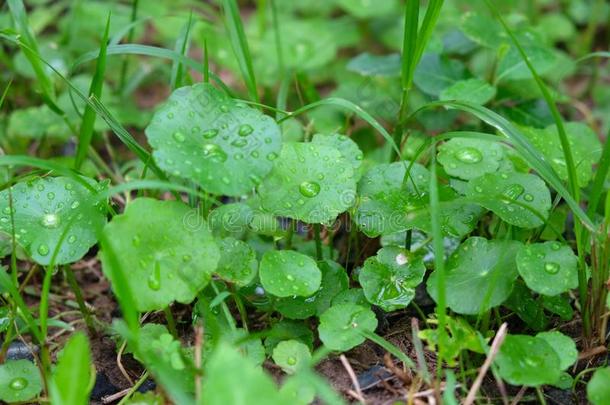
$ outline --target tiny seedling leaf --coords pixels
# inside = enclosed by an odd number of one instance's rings
[[[347,303],[343,304],[334,305],[320,316],[320,323],[318,327],[318,331],[320,339],[328,349],[339,351],[346,351],[362,343],[365,339],[364,334],[368,332],[374,332],[377,326],[377,320],[374,313],[369,308],[354,304]]]
[[[308,366],[311,359],[311,352],[307,345],[296,340],[285,340],[276,345],[276,346],[273,350],[272,358],[275,363],[282,368],[282,370],[288,374],[293,374],[300,368],[304,366]]]
[[[466,180],[473,179],[487,173],[492,173],[497,171],[500,166],[500,162],[504,156],[502,148],[499,143],[486,140],[467,138],[453,138],[448,141],[439,147],[438,160],[449,175]]]
[[[8,361],[0,366],[0,400],[8,402],[8,403],[26,401],[30,400],[39,394],[42,389],[42,383],[40,373],[38,369],[34,364],[27,360],[17,360],[15,361]]]
[[[555,241],[528,245],[521,248],[517,255],[517,264],[519,273],[529,288],[538,293],[549,296],[553,296],[577,287],[578,283],[578,259],[570,247]]]
[[[310,257],[297,252],[285,250],[279,251],[267,251],[263,256],[260,265],[259,274],[261,283],[267,292],[278,297],[301,296],[310,296],[315,293],[319,289],[321,281],[321,273],[315,261]]]

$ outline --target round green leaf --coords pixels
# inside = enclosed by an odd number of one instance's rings
[[[559,242],[547,242],[528,245],[521,248],[517,255],[517,264],[519,273],[529,288],[534,291],[544,295],[553,296],[577,287],[578,285],[578,259],[569,246],[560,244]]]
[[[515,385],[536,386],[547,384],[552,384],[558,381],[561,374],[559,358],[551,346],[543,339],[531,336],[523,335],[507,335],[494,362],[498,368],[499,375],[505,380],[511,384]]]
[[[246,243],[228,236],[227,238],[217,241],[220,252],[220,259],[215,272],[223,279],[241,286],[247,285],[253,280],[257,273],[258,267],[258,263],[254,250]]]
[[[480,237],[472,237],[463,242],[459,247],[449,258],[446,263],[445,276],[445,282],[448,287],[446,293],[447,306],[457,313],[464,314],[476,314],[484,312],[503,303],[510,295],[514,282],[518,275],[515,262],[515,256],[522,243],[506,240],[493,240],[489,241]],[[438,301],[437,279],[438,271],[434,270],[427,282],[427,290],[434,299]]]
[[[273,351],[272,358],[275,363],[282,368],[282,370],[288,374],[293,374],[300,368],[309,364],[311,358],[311,354],[308,346],[296,340],[286,340],[277,344]]]
[[[443,166],[446,172],[452,176],[468,180],[478,177],[486,173],[492,173],[498,171],[503,154],[502,147],[496,142],[486,140],[467,138],[453,138],[448,141],[439,147],[438,160]]]
[[[591,379],[587,385],[587,399],[594,405],[610,405],[610,367],[606,367],[604,368],[600,368],[596,370]]]
[[[0,366],[0,400],[10,403],[15,402],[28,401],[35,397],[41,392],[42,388],[40,373],[38,369],[34,364],[27,360],[18,360],[14,361],[8,361]]]
[[[237,196],[250,192],[269,172],[280,149],[281,137],[279,128],[273,119],[262,114],[259,110],[249,107],[230,98],[226,94],[206,83],[200,83],[192,86],[183,87],[174,91],[166,104],[156,112],[150,124],[146,129],[146,135],[153,150],[153,156],[159,167],[171,174],[194,181],[209,193]]]
[[[337,263],[330,260],[325,260],[317,263],[322,274],[322,278],[319,290],[313,295],[309,297],[292,297],[280,298],[275,301],[274,306],[282,315],[292,319],[305,319],[315,315],[319,316],[330,307],[331,302],[336,295],[348,288],[349,282],[347,273],[343,267]]]
[[[538,177],[532,174],[516,173],[489,173],[468,182],[467,195],[471,200],[492,211],[507,223],[524,228],[534,228],[544,224],[544,219],[548,217],[551,206],[551,196],[546,184]]]
[[[333,147],[339,151],[344,159],[351,164],[354,173],[359,180],[360,176],[360,169],[362,165],[363,158],[363,154],[356,143],[350,138],[344,135],[334,133],[329,135],[319,134],[314,135],[312,141],[313,143]]]
[[[414,258],[407,250],[394,246],[381,248],[375,256],[367,259],[359,275],[359,281],[369,302],[380,307],[387,312],[406,307],[415,296],[415,288],[422,282],[425,271],[425,267],[421,258]]]
[[[565,124],[565,130],[570,146],[576,168],[576,174],[578,185],[582,187],[586,186],[592,178],[593,172],[592,166],[597,162],[601,155],[601,144],[597,135],[590,127],[585,124],[576,122],[570,122]],[[562,180],[568,181],[568,171],[564,153],[557,132],[556,126],[552,125],[544,129],[532,128],[522,128],[522,132],[543,155]]]
[[[334,297],[331,303],[333,306],[341,304],[354,304],[359,305],[365,307],[370,307],[370,304],[365,295],[363,289],[359,288],[354,288],[352,289],[348,289],[341,292]]]
[[[356,183],[352,166],[336,148],[315,143],[286,143],[283,147],[279,158],[275,160],[271,173],[258,188],[263,208],[278,216],[282,216],[300,220],[309,223],[328,223],[333,221],[337,216],[353,205],[356,191]]]
[[[452,85],[442,90],[439,96],[440,100],[459,100],[482,105],[493,99],[496,93],[496,88],[485,81],[477,78],[470,78],[472,79],[461,80],[456,82]]]
[[[342,304],[334,305],[320,316],[320,323],[318,327],[318,331],[320,339],[328,349],[339,351],[346,351],[362,343],[365,339],[363,333],[370,332],[374,332],[377,326],[377,320],[374,313],[368,308],[353,304]]]
[[[13,214],[11,220],[11,206],[8,189],[0,192],[0,230],[12,235],[12,224],[14,220],[16,240],[34,261],[42,265],[48,265],[64,233],[64,237],[54,264],[70,263],[81,259],[93,244],[97,242],[96,231],[106,224],[105,207],[103,203],[96,203],[95,194],[104,187],[91,179],[82,177],[92,188],[87,188],[80,182],[68,177],[45,177],[15,184],[11,189]]]
[[[309,296],[315,293],[319,289],[321,281],[321,273],[315,261],[309,257],[300,253],[286,250],[280,251],[273,250],[265,253],[262,258],[259,271],[260,280],[265,290],[269,293],[278,297],[299,296]]]
[[[398,232],[409,228],[410,213],[427,205],[427,192],[429,185],[429,171],[418,163],[414,163],[410,170],[409,175],[405,178],[406,169],[411,164],[407,161],[388,164],[382,164],[375,166],[364,175],[358,185],[359,201],[353,218],[361,231],[370,237],[375,237],[380,235]]]
[[[113,218],[103,231],[108,246],[103,246],[101,257],[104,274],[115,284],[114,273],[122,270],[132,293],[137,309],[142,312],[162,309],[172,302],[189,303],[194,299],[199,291],[208,284],[220,258],[219,250],[204,220],[200,218],[198,223],[186,220],[193,217],[193,210],[181,202],[173,201],[160,201],[148,198],[138,198],[128,205],[124,213]],[[115,256],[120,268],[111,268],[113,262],[110,255]],[[112,252],[106,252],[109,247]]]
[[[565,370],[577,361],[578,357],[578,352],[574,340],[560,332],[556,331],[549,331],[547,332],[542,332],[537,334],[536,337],[545,340],[556,353],[559,359],[560,364],[559,366],[561,370]]]
[[[248,205],[244,203],[231,203],[222,205],[210,212],[208,218],[208,222],[215,235],[226,236],[233,236],[238,237],[244,234],[249,228],[250,223],[254,216],[253,209]]]

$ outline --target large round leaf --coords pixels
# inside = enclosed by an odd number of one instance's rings
[[[387,312],[406,307],[415,296],[415,289],[422,281],[425,271],[425,267],[421,258],[414,258],[407,250],[394,246],[390,246],[379,250],[376,256],[367,259],[359,275],[359,281],[369,302],[380,307]]]
[[[409,213],[427,206],[427,192],[429,185],[429,171],[418,163],[413,163],[408,176],[404,176],[410,163],[405,161],[388,164],[382,164],[375,166],[364,175],[358,184],[359,202],[354,215],[354,219],[359,228],[369,237],[398,232],[407,229],[409,225]]]
[[[515,241],[494,240],[490,241],[480,237],[473,237],[466,240],[447,260],[445,277],[447,306],[457,313],[464,314],[478,314],[486,311],[501,304],[508,298],[512,290],[514,282],[518,275],[515,262],[515,256],[521,244]],[[427,290],[434,299],[438,302],[438,271],[433,271],[427,282]]]
[[[598,137],[594,131],[584,123],[571,122],[565,124],[566,133],[576,167],[576,175],[578,183],[581,187],[586,186],[592,177],[593,172],[592,165],[596,163],[600,157],[602,148]],[[568,181],[568,170],[562,146],[555,125],[552,125],[544,129],[532,128],[523,128],[522,132],[543,155],[562,180]]]
[[[575,343],[573,339],[558,331],[550,331],[546,332],[537,333],[536,337],[544,340],[551,346],[558,356],[560,363],[560,369],[565,370],[577,361],[578,357],[578,351]]]
[[[159,166],[171,174],[194,181],[209,193],[237,196],[250,192],[270,172],[273,161],[279,153],[281,142],[281,137],[279,128],[273,119],[254,109],[237,102],[209,84],[200,83],[192,86],[183,87],[174,91],[166,104],[157,111],[146,131],[148,140],[154,150],[153,157]]]
[[[286,143],[283,147],[279,158],[274,161],[273,169],[269,175],[258,188],[263,208],[278,216],[282,216],[300,220],[309,223],[328,223],[334,220],[337,216],[353,205],[355,199],[356,185],[354,174],[351,163],[334,147],[313,143]]]
[[[318,329],[320,339],[330,350],[346,351],[360,344],[365,340],[364,333],[373,332],[377,326],[377,320],[374,313],[368,308],[353,304],[335,304],[320,316],[320,322]]]
[[[547,384],[553,384],[558,381],[561,373],[559,358],[554,350],[544,339],[536,337],[524,335],[507,335],[494,362],[498,368],[498,372],[501,377],[511,384],[515,385],[536,386]]]
[[[275,301],[274,306],[282,315],[292,319],[304,319],[316,315],[320,315],[329,308],[334,297],[342,291],[347,290],[349,283],[347,273],[343,267],[337,263],[330,260],[325,260],[317,263],[322,274],[322,278],[319,290],[313,295],[309,297],[292,297],[280,298]]]
[[[221,256],[217,266],[216,273],[223,279],[241,286],[249,284],[253,280],[257,273],[258,267],[255,251],[246,243],[231,237],[228,237],[218,241]]]
[[[104,225],[106,221],[104,202],[96,202],[95,195],[104,186],[97,184],[94,180],[82,177],[89,187],[74,179],[67,177],[46,177],[18,183],[11,188],[12,200],[12,217],[9,190],[5,190],[0,193],[0,230],[12,235],[12,225],[14,221],[15,237],[18,244],[23,247],[32,259],[42,265],[48,265],[62,237],[65,233],[54,264],[63,264],[73,262],[82,258],[92,245],[96,243],[96,230]]]
[[[471,200],[492,211],[507,223],[524,228],[534,228],[544,224],[544,219],[548,217],[551,206],[551,198],[550,193],[545,183],[535,175],[514,172],[510,173],[490,173],[474,179],[468,183],[467,195]]]
[[[578,259],[569,246],[560,244],[559,242],[547,242],[528,245],[521,248],[517,255],[517,264],[519,273],[529,288],[534,291],[544,295],[553,296],[577,287],[578,285]]]
[[[262,258],[259,271],[260,281],[267,292],[278,297],[299,296],[309,296],[315,293],[319,289],[321,281],[321,273],[315,261],[308,256],[302,254],[297,252],[285,250],[281,251],[272,250],[265,253]]]
[[[124,213],[113,218],[103,231],[108,246],[104,246],[101,255],[104,273],[115,284],[114,274],[119,271],[123,271],[137,308],[141,312],[162,309],[172,302],[189,303],[194,299],[199,291],[208,284],[220,258],[219,250],[203,219],[197,224],[184,221],[193,215],[192,209],[178,201],[160,201],[148,198],[139,198],[128,205]],[[120,268],[113,268],[112,256],[115,256]]]
[[[339,151],[342,157],[346,159],[351,164],[357,179],[359,179],[361,174],[360,169],[362,165],[363,157],[363,153],[355,142],[350,138],[344,135],[335,133],[330,135],[318,134],[314,135],[312,141],[314,143],[333,147]]]
[[[448,141],[439,147],[438,160],[443,166],[445,170],[449,175],[468,180],[478,177],[486,173],[492,173],[497,171],[504,154],[502,148],[499,143],[486,140],[467,138],[453,138]]]
[[[10,403],[30,400],[40,393],[42,389],[42,384],[39,370],[33,363],[27,360],[18,360],[14,361],[8,361],[0,366],[0,400]]]

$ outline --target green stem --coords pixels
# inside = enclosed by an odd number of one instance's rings
[[[127,69],[128,67],[128,60],[127,56],[125,56],[122,63],[120,77],[119,86],[118,88],[121,95],[125,86]],[[131,24],[135,21],[137,17],[138,5],[139,0],[133,0],[132,4],[131,15]],[[128,36],[127,42],[132,44],[134,35],[134,27],[132,26],[129,31]]]
[[[220,304],[220,305],[231,330],[234,331],[237,329],[235,320],[230,312],[228,307],[224,301],[224,299]],[[213,281],[210,283],[216,295],[218,295],[220,292],[215,282],[216,281]]]
[[[173,337],[177,339],[179,338],[179,337],[174,316],[173,315],[169,306],[168,306],[164,308],[164,312],[169,330]]]
[[[148,377],[149,373],[147,369],[125,396],[124,396],[118,404],[118,405],[122,405],[126,403],[129,399],[141,385],[145,382]]]
[[[231,287],[232,292],[232,296],[234,300],[240,316],[241,320],[242,327],[247,333],[249,330],[247,323],[247,312],[242,300],[241,299],[238,293],[235,288]]]
[[[412,230],[410,229],[406,231],[405,240],[405,248],[408,252],[409,251],[411,250],[412,240]]]
[[[90,312],[87,307],[80,287],[77,282],[73,272],[70,266],[64,266],[64,274],[68,283],[74,294],[81,313],[85,321],[88,330],[91,336],[96,336],[96,330]]]
[[[322,245],[320,233],[321,233],[321,228],[320,224],[314,224],[314,229],[313,227],[316,249],[316,257],[318,261],[322,260],[323,258]]]

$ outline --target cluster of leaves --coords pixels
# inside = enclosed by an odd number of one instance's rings
[[[404,310],[427,292],[437,306],[437,318],[427,309],[427,327],[419,335],[445,364],[453,366],[466,355],[478,360],[489,351],[489,324],[507,318],[522,326],[506,337],[492,366],[496,374],[512,385],[570,387],[575,384],[568,370],[579,357],[573,338],[548,327],[573,318],[572,290],[587,283],[587,265],[580,241],[581,224],[566,226],[570,209],[575,220],[607,226],[609,207],[603,219],[580,213],[577,195],[565,192],[564,182],[597,194],[607,191],[596,179],[603,148],[595,131],[582,121],[556,122],[544,90],[531,75],[555,82],[576,72],[576,61],[553,45],[568,39],[556,24],[572,27],[579,19],[557,12],[534,28],[522,14],[510,15],[508,30],[475,5],[461,15],[462,0],[447,3],[412,75],[413,89],[405,88],[403,30],[403,6],[397,1],[354,1],[276,2],[242,26],[234,1],[221,1],[230,35],[220,24],[156,18],[169,12],[170,4],[144,5],[138,11],[154,21],[160,43],[181,32],[174,50],[118,44],[124,34],[141,35],[139,24],[129,22],[129,10],[120,7],[107,26],[78,26],[105,11],[100,2],[75,8],[68,29],[83,35],[68,35],[58,48],[44,42],[32,50],[33,39],[12,57],[15,73],[30,78],[52,77],[38,71],[31,58],[33,50],[59,73],[69,74],[66,61],[79,57],[78,65],[97,57],[96,76],[78,75],[58,84],[60,93],[43,105],[14,110],[4,124],[2,141],[11,155],[0,158],[8,181],[0,194],[0,229],[6,236],[5,254],[44,266],[46,295],[56,266],[79,262],[94,247],[124,316],[112,329],[176,403],[243,403],[243,398],[264,397],[272,404],[311,403],[317,396],[330,404],[342,402],[311,370],[328,352],[345,352],[370,339],[411,367],[412,361],[376,333],[378,322],[374,309],[386,312]],[[45,380],[50,398],[58,403],[85,403],[90,385],[71,387],[70,368],[82,371],[82,381],[91,382],[88,342],[78,333],[67,344],[52,371],[43,359],[42,372],[27,360],[8,361],[0,367],[0,399],[7,402],[26,401],[40,394]],[[94,91],[102,59],[122,53],[170,56],[172,93],[153,113],[124,100],[145,79],[134,72],[128,86]],[[92,108],[105,120],[89,121],[94,133],[115,133],[140,159],[106,165],[94,152],[84,165],[52,157]],[[46,343],[47,319],[35,321],[20,297],[16,260],[12,260],[11,272],[0,268],[0,285],[38,343]],[[203,347],[188,346],[177,334],[170,308],[174,303],[192,305],[191,327],[206,326]],[[209,71],[211,61],[243,78],[254,102],[244,101]],[[199,67],[184,55],[192,38],[206,37],[202,83],[192,78],[187,67]],[[608,369],[599,369],[587,388],[592,403],[605,403]],[[281,83],[274,116],[268,115],[257,93],[257,83],[271,92],[279,76]],[[279,387],[260,367],[269,358],[288,375]],[[139,323],[140,313],[165,310],[169,324]],[[349,250],[367,238],[381,243],[370,258]],[[267,330],[252,334],[248,324],[253,312],[266,312]],[[357,47],[362,37],[380,42],[386,53],[377,56]],[[150,153],[122,127],[143,128]],[[17,34],[23,28],[18,0],[10,3]],[[42,160],[18,156],[35,140]],[[97,46],[89,41],[106,28],[101,51],[81,55]],[[46,171],[21,175],[13,166],[32,166]],[[334,86],[327,99],[320,98],[318,88],[330,81]],[[290,99],[288,87],[293,76],[300,91]],[[408,132],[402,138],[406,103],[410,111]],[[558,86],[554,98],[569,100],[568,93]],[[395,143],[385,128],[401,128]],[[348,239],[347,253],[341,251],[340,235]],[[353,58],[337,58],[340,50],[351,51]],[[100,136],[110,153],[114,157],[113,143]],[[2,38],[20,42],[9,29]],[[485,124],[457,111],[471,112]],[[441,111],[431,109],[443,105],[455,108]],[[283,111],[294,103],[296,113]]]

